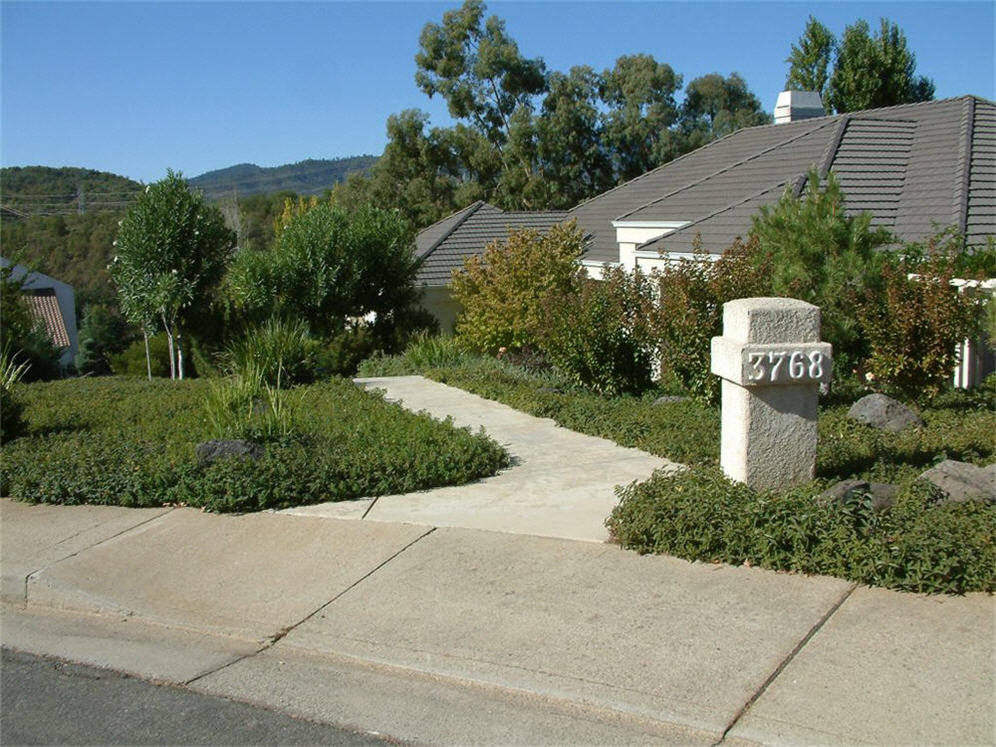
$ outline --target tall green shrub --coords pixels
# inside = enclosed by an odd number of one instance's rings
[[[517,349],[539,346],[544,333],[548,299],[579,292],[583,272],[576,261],[580,255],[582,239],[580,231],[574,222],[553,227],[546,235],[533,230],[512,231],[507,241],[491,243],[482,255],[470,257],[462,269],[453,273],[452,294],[464,309],[456,320],[456,333],[462,344],[474,351],[495,354],[501,348]]]
[[[414,238],[409,225],[399,214],[365,205],[352,213],[325,201],[290,211],[272,249],[262,251],[242,250],[234,259],[225,281],[225,295],[236,316],[259,324],[272,315],[303,320],[317,337],[330,337],[341,331],[349,318],[375,317],[374,327],[379,337],[390,338],[395,328],[418,301],[418,293],[414,280],[417,267],[413,254]]]
[[[579,292],[553,296],[547,300],[548,318],[542,344],[551,362],[569,379],[581,386],[604,395],[637,394],[651,386],[651,355],[634,335],[632,319],[640,299],[631,292],[632,287],[619,272],[614,274],[602,281],[589,280],[583,283]]]
[[[111,372],[108,356],[121,352],[128,344],[126,325],[123,319],[110,311],[105,305],[91,305],[86,308],[83,321],[78,332],[79,350],[75,358],[76,369],[79,374],[107,375]]]
[[[759,247],[758,260],[769,263],[773,295],[800,299],[822,307],[822,338],[834,345],[834,373],[849,374],[867,354],[867,346],[853,307],[855,296],[875,292],[879,288],[884,254],[879,249],[894,241],[887,230],[871,225],[872,216],[866,212],[853,217],[846,214],[843,193],[832,171],[824,181],[814,169],[808,173],[805,193],[798,198],[789,189],[773,207],[763,206],[752,222],[751,234],[757,239]]]

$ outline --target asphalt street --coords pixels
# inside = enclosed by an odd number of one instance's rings
[[[391,742],[373,735],[291,717],[273,711],[172,686],[158,685],[112,671],[4,649],[0,674],[0,742],[4,745],[105,744],[154,745],[176,744],[193,745],[383,745]]]

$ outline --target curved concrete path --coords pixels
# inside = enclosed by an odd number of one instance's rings
[[[414,411],[425,411],[439,420],[449,416],[457,426],[482,429],[511,453],[513,464],[496,476],[460,486],[441,488],[416,493],[302,507],[286,510],[289,514],[421,524],[438,527],[456,527],[600,542],[609,538],[603,522],[616,504],[615,486],[648,478],[656,468],[678,468],[674,463],[632,448],[624,448],[604,439],[579,434],[556,425],[552,420],[527,415],[504,405],[418,376],[356,379],[357,385],[384,391],[386,398]]]

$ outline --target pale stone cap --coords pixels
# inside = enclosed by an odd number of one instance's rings
[[[724,316],[723,337],[741,342],[763,344],[820,342],[820,307],[796,299],[763,297],[740,299],[724,304]]]

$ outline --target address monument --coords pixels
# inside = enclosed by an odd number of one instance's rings
[[[747,298],[724,304],[723,336],[712,338],[711,371],[722,378],[721,467],[730,478],[758,489],[787,487],[813,480],[815,468],[819,387],[831,379],[831,344],[820,341],[820,307],[798,300],[783,298]]]

